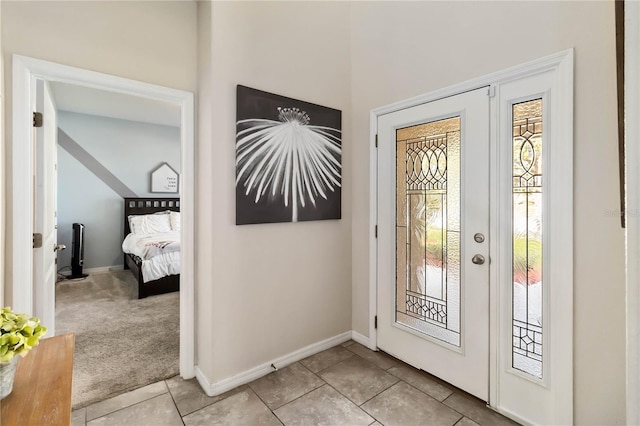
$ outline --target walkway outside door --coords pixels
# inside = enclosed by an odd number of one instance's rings
[[[377,312],[378,316],[377,344],[379,348],[416,367],[424,370],[488,402],[489,373],[489,97],[486,87],[383,115],[378,118],[378,288]]]

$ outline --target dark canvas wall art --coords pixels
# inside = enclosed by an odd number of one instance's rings
[[[236,224],[247,224],[341,219],[341,111],[334,109],[238,85],[237,90],[236,151]]]

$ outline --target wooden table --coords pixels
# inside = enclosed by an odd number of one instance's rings
[[[12,393],[0,402],[1,409],[0,426],[44,425],[50,426],[57,425],[69,426],[71,417],[71,395],[74,343],[74,334],[66,334],[40,340],[39,344],[28,353],[26,357],[21,359],[18,364]]]

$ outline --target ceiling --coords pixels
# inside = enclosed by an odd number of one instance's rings
[[[58,82],[50,82],[51,91],[58,110],[106,117],[154,124],[178,127],[180,126],[181,113],[179,104],[176,104],[113,92],[76,85]]]

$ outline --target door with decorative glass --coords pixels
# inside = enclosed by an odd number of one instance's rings
[[[484,400],[488,400],[489,370],[489,112],[488,87],[475,90],[378,116],[378,255],[377,347],[414,366],[422,369]]]

